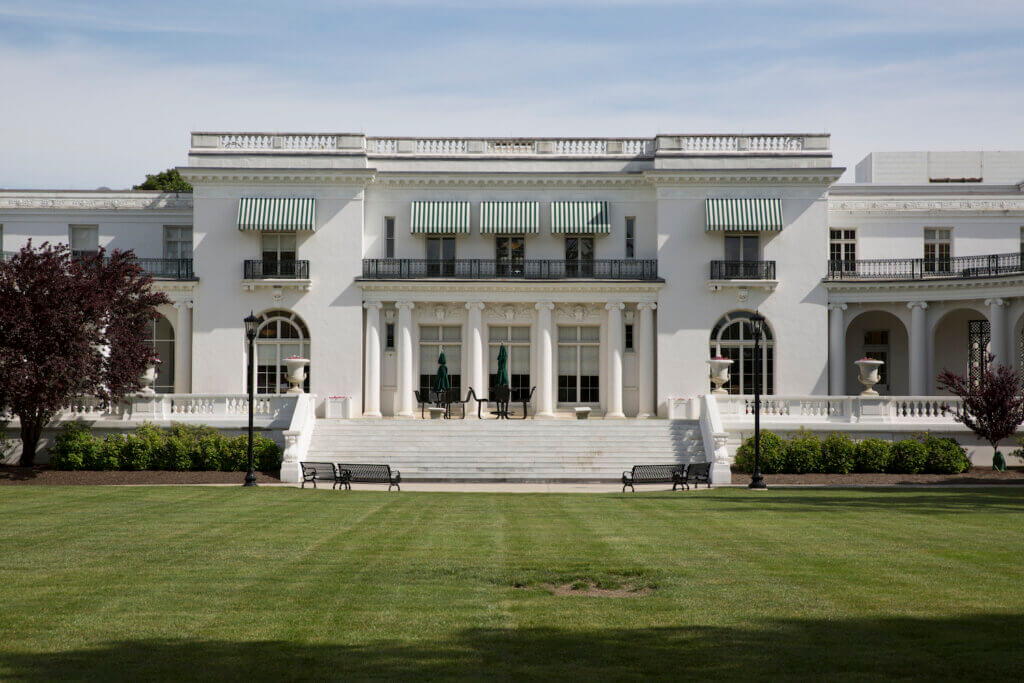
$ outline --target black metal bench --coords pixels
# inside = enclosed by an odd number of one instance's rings
[[[628,486],[635,492],[634,484],[672,483],[672,490],[685,487],[685,472],[686,466],[682,464],[665,464],[663,465],[635,465],[631,471],[624,471],[622,477],[623,484],[622,491]]]
[[[334,463],[326,462],[300,462],[302,473],[302,483],[301,488],[305,488],[305,483],[312,482],[314,488],[317,488],[317,482],[332,482],[332,489],[342,486],[346,486],[351,474],[349,470],[337,468]]]
[[[704,483],[710,489],[710,477],[711,463],[707,462],[699,462],[697,463],[691,463],[686,467],[684,483],[687,489],[691,483],[696,489],[700,483]]]
[[[392,471],[390,466],[381,464],[345,464],[339,463],[335,466],[341,470],[346,470],[350,473],[345,482],[346,489],[351,489],[351,483],[387,483],[389,492],[393,486],[400,490],[401,473],[397,470]]]

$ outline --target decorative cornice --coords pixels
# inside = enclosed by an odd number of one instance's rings
[[[644,172],[644,177],[651,183],[659,186],[670,185],[743,184],[763,184],[767,183],[787,185],[830,185],[836,182],[845,170],[845,168],[827,168],[797,169],[732,169],[710,170],[661,169]]]
[[[828,292],[830,299],[851,303],[866,302],[884,302],[905,303],[910,299],[924,301],[939,301],[967,299],[1010,298],[1021,295],[1024,290],[1024,274],[1016,274],[975,279],[925,280],[913,281],[879,281],[823,280],[823,285]],[[910,301],[909,306],[916,301]]]
[[[664,286],[664,282],[629,282],[603,281],[586,283],[557,281],[518,283],[474,281],[402,281],[356,280],[356,285],[363,290],[365,300],[399,301],[475,301],[511,303],[540,299],[562,302],[586,300],[607,301],[610,296],[627,301],[656,301],[658,293]]]
[[[380,186],[411,188],[470,188],[493,187],[532,188],[642,188],[648,185],[642,175],[635,173],[545,173],[541,174],[525,173],[398,173],[378,172],[373,182]]]
[[[375,169],[279,169],[179,167],[178,169],[184,179],[193,184],[279,184],[326,185],[353,185],[364,186],[373,182],[376,173]]]
[[[988,213],[1008,214],[1013,213],[1024,213],[1024,198],[1018,199],[1011,198],[997,199],[919,199],[881,198],[854,200],[829,197],[829,211],[880,216],[891,216]]]
[[[35,210],[100,211],[105,210],[114,211],[137,210],[193,210],[193,201],[191,195],[175,193],[132,197],[127,193],[121,196],[64,196],[0,195],[0,210]]]

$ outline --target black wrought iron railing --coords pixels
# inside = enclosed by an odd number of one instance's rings
[[[363,279],[417,279],[421,278],[549,280],[562,279],[659,280],[657,259],[617,259],[583,260],[535,259],[511,260],[464,259],[446,260],[417,259],[363,259]]]
[[[1024,272],[1024,261],[1020,252],[1011,253],[943,258],[919,258],[828,261],[826,280],[911,280],[942,279],[968,279],[989,277]]]
[[[754,280],[774,280],[776,276],[776,261],[732,261],[718,260],[710,262],[710,280],[719,280],[747,279]]]
[[[309,260],[244,260],[244,279],[309,279]]]
[[[193,259],[138,258],[140,266],[155,279],[188,280],[196,280],[193,265]]]

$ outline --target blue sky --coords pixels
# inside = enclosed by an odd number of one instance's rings
[[[0,111],[0,187],[121,188],[141,180],[145,173],[185,163],[190,130],[362,131],[374,135],[553,135],[648,136],[661,132],[831,132],[836,164],[850,167],[873,149],[1024,149],[1024,40],[1024,2],[1017,0],[857,0],[649,0],[448,1],[307,2],[84,2],[0,0],[0,59],[4,96]]]

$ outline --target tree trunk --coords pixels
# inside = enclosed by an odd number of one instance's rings
[[[22,445],[22,453],[19,465],[27,467],[32,467],[35,463],[35,457],[42,430],[43,423],[40,420],[18,415],[21,422],[20,430]]]

